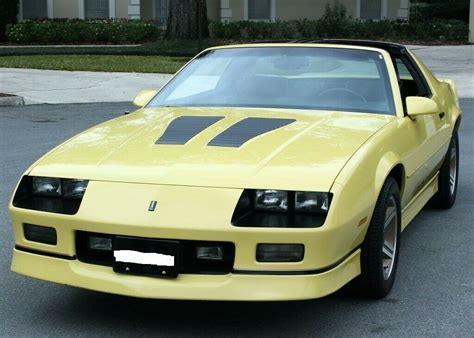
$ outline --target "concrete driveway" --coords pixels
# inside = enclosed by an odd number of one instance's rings
[[[10,93],[23,96],[27,104],[38,103],[75,103],[98,102],[130,102],[140,90],[151,88],[159,88],[172,76],[168,74],[113,73],[99,72],[78,72],[20,69],[0,68],[0,93]],[[439,78],[449,78],[456,81],[461,97],[474,97],[474,45],[465,45],[463,46],[411,46],[415,52]]]
[[[130,102],[140,90],[152,88],[159,88],[172,76],[168,74],[121,73],[102,72],[60,71],[26,69],[0,68],[0,93],[9,93],[25,97],[25,104],[50,103],[48,104],[71,103],[112,102]]]

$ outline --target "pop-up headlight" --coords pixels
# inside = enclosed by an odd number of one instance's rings
[[[76,179],[69,179],[49,177],[24,176],[21,181],[16,192],[13,199],[13,205],[19,208],[71,215],[77,213],[88,184],[88,180]]]
[[[39,196],[54,196],[58,197],[61,196],[61,179],[57,178],[43,177],[32,177],[32,184],[33,194]]]
[[[286,191],[270,190],[255,190],[255,210],[274,211],[288,211],[288,195]]]
[[[309,228],[322,226],[324,224],[330,205],[332,194],[325,192],[320,192],[288,191],[265,189],[267,190],[244,190],[236,206],[232,219],[233,226],[248,227]]]

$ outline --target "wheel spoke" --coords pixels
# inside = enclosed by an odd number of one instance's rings
[[[383,253],[387,258],[392,259],[394,255],[394,251],[392,246],[388,241],[384,241],[383,249]]]
[[[387,212],[388,216],[386,216],[384,225],[384,229],[388,227],[388,224],[389,226],[394,218],[395,218],[396,214],[396,207],[390,207],[392,208],[387,208]]]

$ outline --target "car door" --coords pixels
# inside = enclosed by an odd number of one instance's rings
[[[433,93],[426,79],[421,72],[416,64],[416,62],[407,55],[401,55],[393,58],[394,63],[397,73],[401,95],[405,111],[405,116],[403,119],[403,132],[401,135],[404,139],[404,143],[408,145],[406,151],[403,155],[406,173],[406,182],[405,189],[402,200],[402,207],[406,205],[425,185],[435,174],[438,171],[446,152],[447,142],[445,132],[448,127],[446,114],[440,109],[439,113],[420,116],[413,118],[406,115],[406,97],[411,96],[419,96],[428,97],[437,100],[435,93]]]

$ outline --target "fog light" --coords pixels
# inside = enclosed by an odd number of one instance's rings
[[[89,236],[88,239],[88,245],[89,249],[96,250],[112,251],[112,239],[110,238],[103,237]]]
[[[55,228],[50,227],[28,224],[24,223],[23,226],[24,231],[24,235],[27,240],[46,244],[55,245],[57,244],[57,236]]]
[[[258,262],[298,262],[302,260],[304,256],[304,245],[300,244],[258,244],[257,249],[256,257]]]
[[[197,247],[196,248],[196,258],[202,260],[223,260],[223,250],[221,246],[199,246]]]

